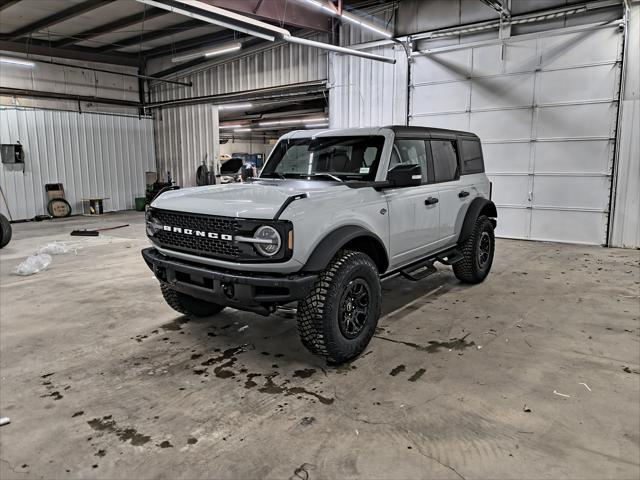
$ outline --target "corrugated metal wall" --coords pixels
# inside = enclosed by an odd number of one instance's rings
[[[273,45],[253,50],[228,60],[209,64],[205,67],[179,77],[179,81],[190,81],[194,84],[192,88],[161,84],[157,84],[152,87],[151,98],[153,102],[227,93],[257,89],[327,79],[327,58],[326,51],[301,45],[279,42]],[[314,35],[306,37],[318,41],[327,41],[326,35]]]
[[[363,127],[407,123],[407,58],[404,48],[398,44],[379,47],[366,49],[367,53],[371,53],[397,59],[395,65],[336,53],[330,53],[329,72],[329,106],[330,128]],[[375,34],[368,30],[345,23],[340,27],[341,45],[346,46],[364,43],[381,39],[380,35]],[[382,28],[393,29],[395,10],[395,4],[369,9],[367,13],[361,13],[371,22]]]
[[[48,183],[63,183],[67,199],[73,208],[73,213],[81,213],[81,199],[89,196],[110,197],[105,206],[107,210],[121,210],[134,208],[134,197],[143,196],[145,191],[144,171],[155,169],[152,119],[127,116],[68,112],[33,109],[0,108],[0,143],[22,143],[25,153],[24,171],[15,165],[0,164],[0,186],[6,198],[12,219],[28,219],[46,212],[46,197],[44,185]],[[8,215],[6,202],[0,196],[0,211]]]
[[[350,56],[332,53],[330,67],[329,102],[330,107],[329,112],[330,128],[337,128],[379,126],[393,124],[406,124],[407,118],[407,60],[404,47],[396,45],[366,50],[368,52],[396,59],[396,65]]]
[[[219,135],[217,106],[210,104],[202,104],[160,109],[154,112],[154,126],[158,172],[164,177],[169,170],[176,184],[184,187],[195,186],[195,177],[197,168],[207,159],[207,164],[212,165],[219,154]]]

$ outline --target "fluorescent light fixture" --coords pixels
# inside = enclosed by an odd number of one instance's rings
[[[239,42],[238,44],[236,44],[236,45],[224,48],[215,49],[204,53],[204,56],[207,57],[215,56],[224,54],[239,50],[240,50],[242,46]]]
[[[172,58],[171,61],[174,63],[178,63],[202,57],[208,57],[217,56],[236,51],[242,49],[242,44],[238,42],[231,44],[226,44],[216,48],[205,49]]]
[[[333,15],[337,15],[337,11],[333,8],[329,7],[327,4],[322,2],[323,1],[311,0],[302,0],[306,3],[312,5],[325,11]]]
[[[243,103],[241,104],[231,104],[219,105],[218,108],[220,110],[231,110],[244,109],[248,109],[254,106],[250,103]]]
[[[4,64],[8,64],[18,66],[29,68],[33,68],[35,67],[35,63],[33,62],[20,59],[11,57],[0,57],[0,63]]]
[[[242,124],[226,124],[224,125],[220,125],[219,128],[221,129],[238,128],[242,128],[246,126]]]
[[[250,132],[253,130],[250,128],[238,128],[234,129],[234,132]]]
[[[315,117],[311,118],[302,118],[279,120],[267,121],[259,123],[259,126],[271,126],[284,125],[304,123],[315,123],[327,121],[326,117]]]
[[[393,34],[359,18],[359,17],[354,16],[347,12],[342,12],[344,13],[340,16],[344,19],[350,22],[358,25],[364,28],[386,37],[391,38]]]

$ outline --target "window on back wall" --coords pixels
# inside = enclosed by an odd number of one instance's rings
[[[440,140],[434,139],[430,141],[431,145],[433,159],[435,182],[445,182],[455,180],[459,177],[457,150],[454,141],[448,140]]]
[[[477,140],[465,140],[460,141],[461,156],[462,162],[462,174],[472,174],[484,172],[483,156],[480,142]]]

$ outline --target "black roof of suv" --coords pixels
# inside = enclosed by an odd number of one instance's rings
[[[421,138],[434,136],[443,137],[448,137],[452,138],[457,137],[472,137],[478,139],[477,135],[470,132],[446,129],[428,127],[391,125],[383,127],[393,130],[396,135],[406,137],[421,137]]]

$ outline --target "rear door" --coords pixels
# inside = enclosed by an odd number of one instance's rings
[[[431,174],[428,166],[430,162],[428,158],[430,153],[426,140],[419,138],[397,138],[394,144],[389,165],[389,170],[400,164],[419,164],[422,168],[422,185],[400,188],[388,189],[384,191],[389,207],[391,261],[394,266],[406,263],[425,255],[439,241],[440,229],[440,208],[437,187],[428,183]]]
[[[446,246],[457,241],[456,234],[456,225],[462,212],[466,210],[466,205],[477,195],[477,191],[461,181],[458,145],[456,138],[440,138],[434,137],[429,142],[433,167],[433,186],[438,192],[440,203],[439,240],[441,245]]]

